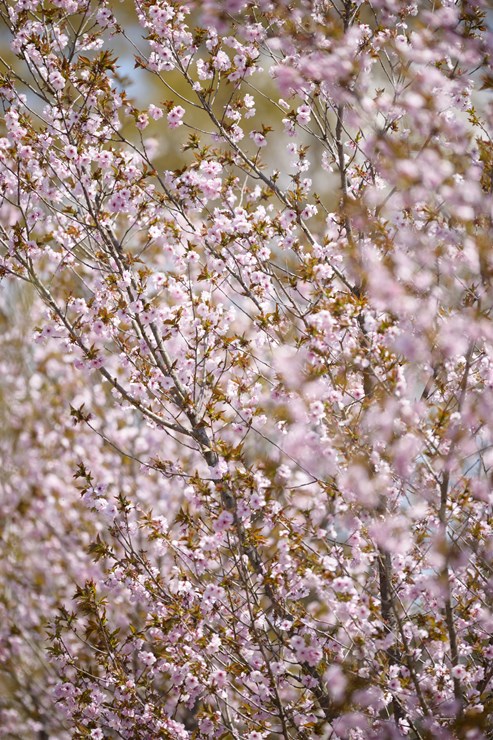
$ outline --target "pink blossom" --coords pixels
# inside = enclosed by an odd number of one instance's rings
[[[148,110],[148,115],[154,120],[159,120],[163,115],[163,113],[162,109],[154,105],[155,104],[150,104]]]
[[[467,677],[467,672],[466,668],[462,665],[457,665],[452,668],[451,673],[452,677],[456,679],[458,679],[462,681],[466,679]]]
[[[303,104],[297,108],[297,114],[296,119],[299,125],[304,125],[308,124],[311,118],[311,113],[310,108],[307,104]]]
[[[76,158],[78,153],[76,147],[72,145],[68,145],[70,146],[66,146],[64,150],[66,155],[68,159],[74,159]]]
[[[137,118],[136,125],[139,130],[143,130],[149,125],[149,121],[148,117],[145,113],[141,113]]]
[[[253,131],[250,133],[250,137],[254,142],[257,147],[263,147],[267,145],[267,141],[264,135],[261,133],[257,131]]]
[[[176,106],[167,114],[167,120],[170,128],[175,128],[182,125],[183,123],[182,119],[185,113],[184,108],[180,106]]]
[[[214,523],[214,530],[217,532],[222,532],[228,529],[232,526],[234,519],[233,514],[230,512],[225,510],[221,512],[221,513]]]
[[[48,77],[48,81],[51,86],[57,91],[62,91],[65,87],[66,82],[62,74],[58,71],[53,71]]]

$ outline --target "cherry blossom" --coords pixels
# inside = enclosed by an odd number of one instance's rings
[[[484,0],[456,2],[307,2],[139,0],[129,4],[136,25],[130,31],[124,6],[112,0],[23,0],[0,5],[3,34],[9,43],[0,81],[4,125],[0,142],[0,261],[2,495],[0,724],[12,737],[231,738],[489,738],[493,730],[491,481],[493,432],[492,234],[492,11]],[[135,85],[128,87],[128,59],[134,64]]]

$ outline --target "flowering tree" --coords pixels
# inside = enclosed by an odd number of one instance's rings
[[[493,398],[492,114],[492,44],[486,0],[257,1],[197,2],[133,1],[140,37],[122,23],[120,4],[109,0],[6,0],[0,14],[17,60],[2,59],[3,136],[0,140],[1,271],[9,304],[16,284],[32,294],[29,348],[22,345],[19,321],[3,338],[3,393],[9,396],[2,501],[5,522],[1,645],[5,661],[3,722],[11,736],[95,738],[488,738],[493,732],[492,492]],[[132,57],[140,93],[131,100],[120,68]]]

